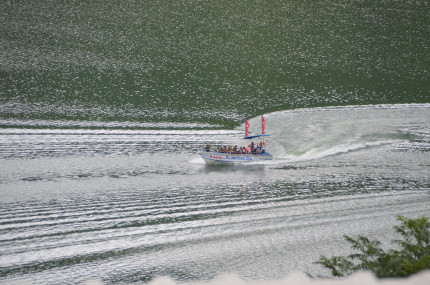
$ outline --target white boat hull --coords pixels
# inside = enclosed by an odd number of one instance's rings
[[[259,154],[235,154],[216,152],[199,152],[199,154],[204,160],[208,165],[215,164],[227,164],[242,163],[240,164],[246,163],[263,161],[268,160],[272,160],[273,156],[267,153]]]

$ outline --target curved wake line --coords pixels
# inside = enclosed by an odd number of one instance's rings
[[[300,108],[288,110],[277,111],[269,114],[286,113],[292,113],[315,112],[327,111],[350,110],[394,110],[417,109],[430,109],[430,103],[412,103],[410,104],[387,104],[365,105],[356,105],[334,106],[317,107],[307,108]]]
[[[340,155],[365,149],[378,147],[395,143],[399,142],[392,140],[390,141],[368,142],[358,143],[351,145],[343,144],[345,145],[338,145],[328,149],[323,150],[319,149],[313,149],[299,156],[288,154],[285,157],[281,158],[289,161],[290,162],[306,161],[318,159],[330,156]]]
[[[425,143],[430,141],[430,127],[425,126],[426,122],[430,122],[430,104],[396,104],[394,105],[373,105],[326,107],[279,111],[265,115],[266,129],[271,136],[267,139],[268,145],[268,150],[276,158],[273,162],[268,161],[261,164],[280,164],[284,163],[311,160],[385,146],[396,148],[401,144],[411,145],[415,142]],[[259,126],[259,118],[254,118],[248,121],[253,126]]]

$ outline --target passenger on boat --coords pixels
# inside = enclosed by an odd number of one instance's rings
[[[261,153],[265,153],[265,144],[266,146],[265,142],[260,142],[258,148],[258,152]]]
[[[237,145],[233,146],[223,146],[215,147],[216,151],[221,153],[238,154],[256,154],[265,153],[265,143],[261,141],[258,145],[253,142],[251,142],[248,146],[238,147]],[[210,145],[206,145],[204,149],[205,152],[209,152],[211,151],[211,147]]]
[[[256,146],[255,146],[254,142],[251,142],[251,144],[249,146],[251,154],[256,154],[257,152]]]
[[[247,154],[251,153],[251,149],[249,145],[245,148]]]

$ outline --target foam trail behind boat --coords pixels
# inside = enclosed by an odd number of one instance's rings
[[[356,151],[366,148],[373,148],[393,144],[397,145],[414,141],[416,137],[414,129],[424,121],[430,121],[428,109],[412,105],[408,108],[402,108],[398,105],[382,106],[359,106],[355,107],[303,109],[288,111],[277,112],[265,115],[267,128],[271,130],[271,137],[267,138],[268,146],[268,151],[274,155],[275,159],[274,164],[282,160],[286,162],[318,159],[324,157],[342,154]],[[251,125],[256,123],[259,118],[250,119]]]

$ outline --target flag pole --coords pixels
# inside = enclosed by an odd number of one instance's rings
[[[262,145],[263,143],[262,147],[264,146],[265,142],[264,136],[265,130],[265,121],[263,116],[261,116],[262,122]]]

